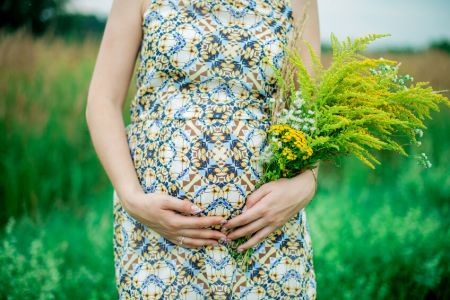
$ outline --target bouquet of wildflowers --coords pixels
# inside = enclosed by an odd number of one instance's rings
[[[284,69],[278,70],[272,66],[276,76],[279,89],[270,101],[271,125],[267,133],[268,145],[260,159],[263,171],[258,187],[267,182],[295,176],[309,168],[314,168],[319,161],[332,161],[341,156],[353,155],[371,168],[380,163],[374,155],[374,151],[389,150],[408,156],[398,138],[406,138],[411,144],[421,146],[418,138],[422,137],[425,128],[424,119],[430,118],[430,110],[440,111],[438,105],[442,102],[450,107],[450,101],[438,91],[434,91],[426,82],[413,83],[413,76],[399,74],[400,63],[383,58],[375,59],[360,54],[370,43],[389,34],[372,34],[352,40],[340,41],[331,33],[332,63],[326,70],[310,44],[304,40],[313,62],[314,74],[309,74],[296,48],[287,48],[286,62]],[[235,249],[250,237],[242,237],[230,242],[229,248],[232,255],[245,269],[254,249],[250,248],[239,254]],[[425,154],[417,156],[424,167],[432,167]],[[300,88],[296,89],[294,79],[298,80]]]

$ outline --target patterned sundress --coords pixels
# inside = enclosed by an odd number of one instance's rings
[[[125,126],[130,152],[141,186],[146,193],[157,191],[167,193],[180,199],[188,199],[205,210],[198,215],[220,215],[229,219],[241,213],[247,197],[253,191],[262,171],[257,159],[267,146],[266,131],[269,126],[268,99],[275,91],[276,84],[273,70],[261,59],[266,55],[278,69],[285,54],[282,48],[289,38],[293,25],[291,0],[208,0],[204,1],[150,0],[143,18],[143,36],[137,72],[137,92],[130,105],[131,123]],[[114,254],[117,289],[120,299],[316,299],[316,286],[311,239],[305,209],[301,209],[297,214],[256,246],[246,275],[229,254],[225,245],[188,248],[173,243],[129,215],[114,190]],[[212,229],[220,229],[220,225],[214,225]]]

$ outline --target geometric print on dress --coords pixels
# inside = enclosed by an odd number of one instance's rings
[[[198,215],[220,215],[229,219],[241,213],[246,199],[254,190],[262,171],[258,160],[267,145],[266,132],[270,124],[268,116],[268,99],[276,89],[273,70],[262,60],[265,55],[278,69],[284,56],[282,47],[287,41],[292,28],[292,11],[289,0],[276,1],[256,0],[206,0],[194,1],[172,0],[150,0],[143,19],[143,37],[137,72],[137,91],[130,106],[131,123],[126,127],[127,140],[137,176],[145,193],[159,192],[190,201],[205,209]],[[247,273],[243,274],[224,245],[187,248],[173,243],[129,215],[114,190],[114,257],[117,289],[120,299],[315,299],[316,287],[311,239],[305,209],[299,212],[255,247]],[[210,229],[221,229],[218,224]]]
[[[279,70],[284,54],[282,47],[290,36],[292,26],[292,10],[286,1],[243,0],[239,1],[224,0],[189,1],[175,0],[152,0],[143,16],[143,40],[139,57],[140,62],[137,71],[137,92],[130,107],[131,121],[138,121],[150,118],[167,118],[186,119],[207,117],[212,118],[256,119],[267,120],[267,98],[275,91],[276,83],[274,72],[264,58],[265,57]]]

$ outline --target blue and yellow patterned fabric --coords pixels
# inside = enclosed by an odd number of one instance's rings
[[[125,128],[131,155],[141,186],[146,193],[159,191],[181,199],[188,199],[205,210],[199,215],[220,215],[229,219],[241,213],[247,197],[253,191],[262,171],[258,159],[267,144],[266,133],[270,123],[268,113],[268,98],[275,92],[276,84],[273,70],[262,58],[266,57],[279,69],[284,55],[283,47],[287,42],[293,27],[291,0],[206,0],[194,1],[172,0],[150,0],[142,22],[143,36],[137,73],[137,92],[130,106],[131,123]],[[127,214],[114,190],[114,253],[117,289],[121,299],[315,299],[316,287],[311,239],[304,209],[255,247],[247,274],[242,271],[222,244],[194,249],[175,244]]]

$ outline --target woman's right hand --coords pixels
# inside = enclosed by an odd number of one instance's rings
[[[124,209],[135,219],[154,230],[175,244],[179,244],[179,240],[181,236],[185,237],[183,240],[182,246],[189,248],[197,248],[208,245],[217,245],[219,239],[223,238],[224,242],[227,235],[218,230],[208,229],[211,226],[225,223],[226,219],[221,216],[193,216],[200,211],[195,211],[195,205],[187,199],[183,200],[166,194],[157,192],[151,193],[146,193],[142,191],[134,192],[122,197],[121,203]]]

